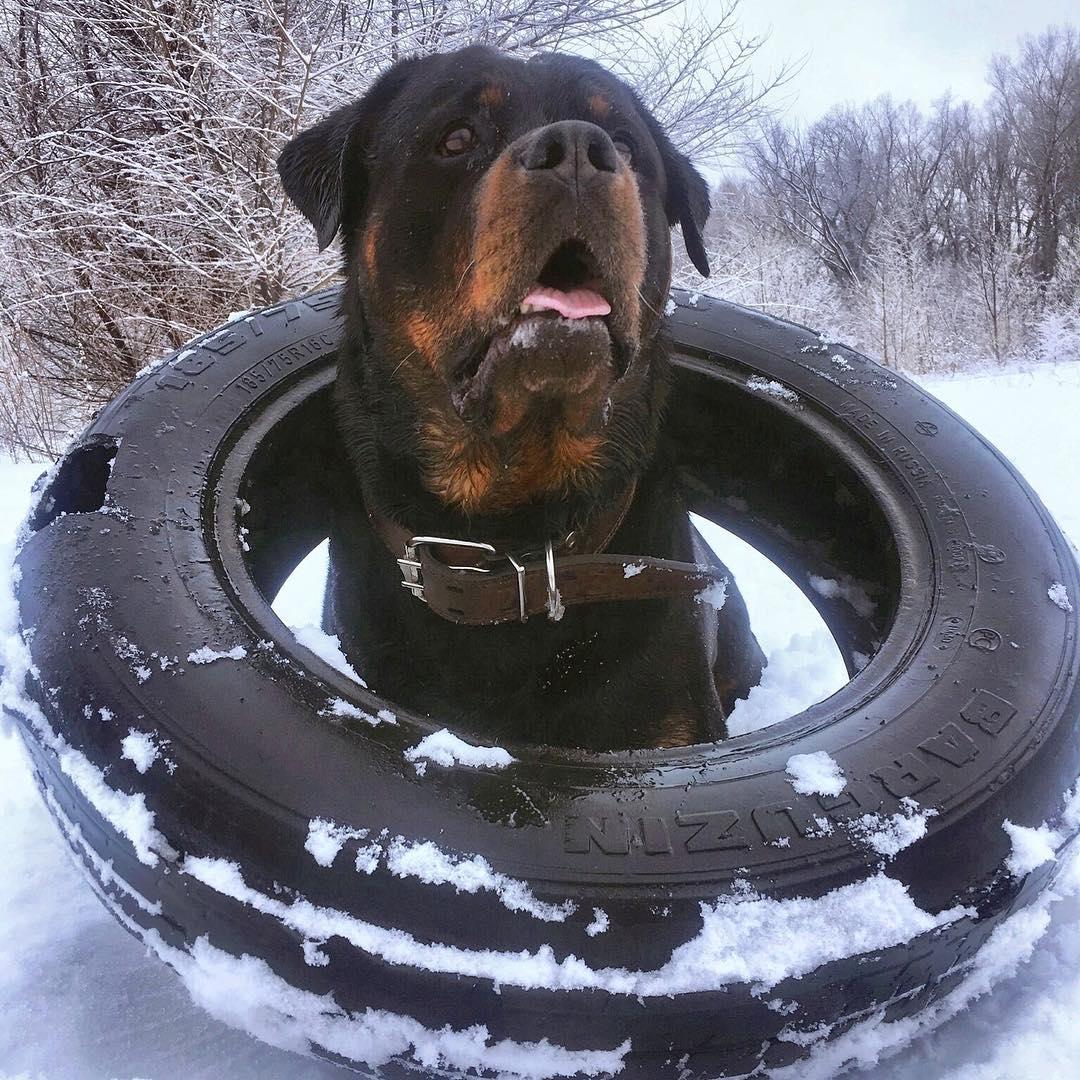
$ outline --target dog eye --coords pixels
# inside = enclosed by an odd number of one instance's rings
[[[612,141],[616,151],[627,165],[632,165],[633,159],[633,148],[632,144],[628,138],[621,136],[614,136]]]
[[[478,140],[476,133],[472,128],[466,125],[454,128],[442,137],[437,146],[437,152],[443,156],[456,156],[466,153],[474,148]]]

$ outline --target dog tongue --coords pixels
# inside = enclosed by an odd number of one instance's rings
[[[576,288],[569,291],[563,291],[552,287],[535,285],[524,299],[524,303],[540,308],[556,311],[564,317],[570,319],[578,319],[593,316],[603,316],[609,314],[611,310],[609,303],[595,291],[585,288]]]

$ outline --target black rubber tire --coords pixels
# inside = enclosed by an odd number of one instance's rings
[[[834,697],[760,732],[705,747],[606,756],[508,745],[518,762],[503,771],[431,766],[421,779],[402,753],[439,726],[364,691],[296,644],[266,602],[319,532],[337,469],[325,393],[333,375],[337,296],[332,290],[259,312],[214,331],[138,378],[98,416],[47,483],[19,556],[21,615],[38,678],[26,687],[58,735],[103,769],[112,788],[144,795],[157,829],[179,856],[148,867],[63,772],[39,725],[21,725],[51,804],[81,829],[80,857],[130,928],[185,950],[201,935],[226,952],[259,956],[292,985],[327,994],[352,1013],[370,1007],[411,1016],[430,1029],[485,1024],[494,1038],[596,1049],[633,1041],[621,1076],[648,1078],[735,1075],[800,1060],[809,1047],[777,1037],[786,1026],[832,1025],[831,1038],[877,1008],[890,1020],[914,1013],[950,990],[991,930],[1046,883],[1050,863],[1019,882],[1005,872],[1005,818],[1030,826],[1054,818],[1080,770],[1077,618],[1048,601],[1052,582],[1080,597],[1076,561],[1056,525],[1025,482],[993,447],[913,382],[803,328],[723,303],[680,295],[670,323],[678,378],[670,422],[692,503],[781,562],[829,623],[853,671],[862,652],[874,658]],[[335,936],[324,945],[328,966],[305,964],[300,936],[279,921],[212,890],[180,869],[184,855],[237,860],[249,885],[269,895],[281,889],[376,924],[461,948],[573,953],[595,968],[656,969],[701,928],[700,903],[731,893],[738,878],[770,897],[817,896],[875,873],[881,859],[840,826],[824,833],[816,817],[840,824],[866,812],[896,813],[906,796],[935,811],[925,835],[886,867],[928,912],[968,903],[979,913],[895,947],[829,963],[758,998],[744,985],[648,1000],[596,990],[530,990],[390,963]],[[491,893],[466,894],[378,870],[361,881],[347,856],[324,869],[304,849],[309,820],[319,817],[481,856],[545,900],[578,904],[563,923],[511,912]],[[840,798],[795,795],[784,768],[791,754],[825,749],[850,779]],[[119,750],[129,726],[156,733],[176,771],[155,767],[141,776]],[[808,575],[857,578],[878,601],[870,614],[812,589]],[[319,713],[331,698],[397,713],[398,725],[333,722]],[[199,647],[246,649],[244,662],[186,663]],[[144,911],[87,853],[89,847],[161,913]],[[611,916],[607,933],[586,936],[594,905]],[[747,389],[752,376],[780,383],[787,397]],[[793,1018],[766,1007],[768,996],[800,1004]],[[240,535],[236,499],[252,504]]]

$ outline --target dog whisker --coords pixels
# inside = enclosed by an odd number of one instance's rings
[[[456,287],[459,291],[466,277],[477,261],[475,257],[474,257],[465,268],[461,275]]]
[[[660,313],[646,300],[639,287],[636,291],[641,301],[652,313],[658,317],[660,317]]]
[[[392,372],[392,376],[396,374],[405,363],[413,356],[417,353],[418,349],[413,349],[399,362]]]

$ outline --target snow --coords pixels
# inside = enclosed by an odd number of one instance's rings
[[[642,563],[631,563],[624,566],[624,579],[629,579],[643,572],[646,568],[646,564]]]
[[[203,646],[187,655],[188,662],[198,665],[204,665],[212,663],[218,660],[226,659],[238,661],[246,658],[247,654],[246,649],[239,645],[227,650],[215,650],[207,646]]]
[[[843,578],[838,580],[830,579],[811,574],[807,577],[811,586],[821,597],[829,599],[839,598],[845,601],[863,618],[870,618],[874,613],[876,606],[861,584],[850,578]]]
[[[1049,599],[1058,607],[1067,613],[1071,613],[1073,608],[1069,598],[1066,586],[1060,582],[1054,582],[1048,590],[1047,594]]]
[[[415,746],[408,748],[404,753],[405,759],[411,762],[419,775],[424,775],[428,761],[444,767],[460,764],[472,767],[502,769],[516,761],[506,750],[499,747],[477,746],[467,743],[445,728],[425,737]]]
[[[926,835],[928,819],[936,815],[936,811],[928,810],[920,813],[918,804],[910,798],[901,799],[902,810],[891,815],[865,814],[848,824],[847,829],[855,840],[888,859],[893,857]]]
[[[399,877],[411,877],[432,885],[451,884],[457,892],[471,894],[482,891],[493,892],[509,910],[525,912],[540,920],[562,922],[576,909],[569,900],[555,905],[540,901],[525,883],[495,871],[483,857],[476,855],[467,857],[450,855],[429,841],[411,843],[397,836],[386,847],[386,864],[391,873]]]
[[[377,726],[382,723],[397,724],[397,719],[395,715],[385,708],[379,709],[375,716],[340,698],[333,698],[323,711],[323,715],[340,718],[345,717],[361,720],[373,726]]]
[[[1056,850],[1063,842],[1064,836],[1044,823],[1036,827],[1019,826],[1006,819],[1002,827],[1012,841],[1012,851],[1006,862],[1006,867],[1013,876],[1019,878],[1047,862],[1057,860]]]
[[[609,917],[603,909],[597,907],[593,909],[593,920],[585,927],[585,933],[591,937],[594,937],[604,932],[609,928],[610,922]]]
[[[304,847],[320,866],[329,868],[348,839],[364,839],[368,834],[368,829],[354,829],[320,818],[314,818],[309,823],[308,835]]]
[[[695,596],[696,602],[709,605],[718,611],[722,609],[727,599],[728,578],[713,582]]]
[[[340,1077],[332,1064],[298,1058],[310,1034],[342,1053],[405,1054],[421,1068],[483,1066],[506,1075],[551,1076],[576,1069],[589,1076],[618,1071],[628,1046],[572,1052],[546,1042],[526,1047],[495,1043],[484,1029],[431,1031],[419,1019],[371,1012],[349,1016],[331,1000],[288,987],[255,958],[231,959],[203,939],[186,953],[150,936],[146,944],[180,971],[183,983],[112,920],[75,871],[34,787],[20,742],[0,738],[0,992],[0,1071],[55,1078],[266,1076],[289,1080]],[[872,1015],[832,1043],[815,1044],[811,1061],[773,1072],[777,1080],[824,1080],[842,1069],[869,1080],[1040,1080],[1073,1075],[1080,1050],[1080,866],[1075,855],[1060,854],[1056,885],[998,927],[967,973],[959,991],[915,1018],[890,1023]],[[791,908],[748,895],[736,902],[703,905],[701,933],[655,972],[629,973],[628,992],[736,974],[768,986],[779,970],[806,969],[839,948],[872,947],[889,931],[902,934],[930,919],[891,879],[879,874],[850,896],[832,895],[820,910]],[[1080,367],[1058,366],[933,381],[931,390],[975,423],[1012,458],[1069,534],[1080,540],[1080,501],[1075,498],[1075,462],[1080,459]],[[748,575],[722,550],[747,599],[755,629],[771,663],[774,721],[831,692],[844,678],[836,651],[806,599],[761,573]],[[39,467],[0,466],[0,533],[12,533]],[[129,835],[141,836],[143,854],[158,859],[151,808],[123,801],[111,808]],[[1013,825],[1014,856],[1020,869],[1054,844],[1045,825]],[[99,807],[109,810],[109,780],[91,767],[84,781]],[[533,976],[572,972],[547,954],[522,961]],[[0,661],[10,670],[24,671],[21,644],[4,636]],[[324,935],[312,924],[303,953],[317,963]],[[575,977],[624,980],[618,969],[581,969]],[[10,625],[10,600],[0,588],[0,623]],[[789,1034],[811,1041],[795,1015]],[[254,1030],[268,1046],[222,1023]],[[1073,806],[1065,818],[1074,826],[1080,809]],[[786,666],[792,685],[774,675]],[[74,844],[79,832],[67,823]],[[238,884],[226,873],[222,885]]]
[[[842,792],[847,784],[842,770],[826,751],[817,751],[793,756],[786,761],[785,771],[789,774],[791,785],[797,793],[806,795],[813,794],[836,796]]]
[[[746,386],[750,391],[794,403],[799,404],[799,397],[794,391],[775,380],[770,380],[760,376],[752,376],[747,381]]]
[[[121,756],[132,761],[140,774],[144,774],[158,758],[160,752],[159,748],[150,734],[131,728],[121,743]]]

